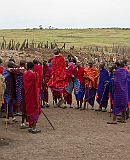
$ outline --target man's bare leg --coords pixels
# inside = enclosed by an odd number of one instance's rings
[[[84,101],[84,107],[82,108],[79,109],[81,110],[85,110],[86,108],[86,101]]]
[[[79,101],[77,101],[77,107],[74,109],[79,109]]]
[[[123,111],[122,116],[122,123],[126,123],[126,117],[125,119],[126,113],[126,111]]]

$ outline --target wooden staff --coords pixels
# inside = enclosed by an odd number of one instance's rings
[[[88,87],[88,93],[87,106],[87,112],[88,110],[89,101],[88,103],[89,99],[89,82],[88,85],[86,83],[85,88],[85,96],[86,94],[86,84]],[[84,108],[80,110],[82,110],[86,109],[86,99],[84,102]],[[89,79],[88,81],[90,82]]]
[[[113,104],[110,104],[110,118],[111,116],[111,105]],[[112,94],[113,92],[113,80],[112,82]],[[111,96],[111,98],[112,98],[112,97]]]
[[[43,114],[53,129],[54,130],[55,130],[54,126],[52,124],[49,120],[45,113],[42,111]]]
[[[87,111],[88,111],[89,99],[89,85],[90,81],[88,80],[89,81],[87,87],[88,85],[88,96],[87,107]]]
[[[113,72],[112,83],[112,94],[113,94],[114,82],[113,84],[114,74]],[[110,106],[110,118],[111,116],[111,104]],[[111,96],[111,98],[112,98],[112,97]]]
[[[6,128],[7,130],[8,120],[8,103],[7,103],[6,116]]]

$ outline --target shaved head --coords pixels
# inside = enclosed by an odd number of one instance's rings
[[[8,61],[7,67],[8,66],[10,68],[14,68],[18,66],[12,61]]]

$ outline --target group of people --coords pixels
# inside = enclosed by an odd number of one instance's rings
[[[60,52],[60,48],[54,48],[54,56],[47,60],[44,58],[42,63],[37,59],[35,59],[31,62],[26,62],[25,60],[21,60],[19,66],[16,64],[14,59],[9,59],[7,66],[5,69],[2,65],[2,59],[0,59],[0,73],[5,79],[6,86],[4,92],[3,96],[4,102],[4,107],[6,111],[6,124],[10,122],[9,117],[11,114],[13,122],[17,121],[13,114],[13,107],[15,102],[19,109],[22,114],[22,119],[21,128],[25,128],[29,125],[28,131],[33,134],[41,132],[41,130],[36,129],[36,124],[38,120],[39,116],[42,111],[41,108],[44,107],[49,107],[48,100],[48,87],[51,89],[53,102],[54,107],[60,107],[64,109],[67,108],[67,103],[72,109],[72,94],[74,89],[74,93],[76,100],[77,104],[75,108],[76,109],[84,110],[89,108],[90,105],[92,110],[105,112],[107,111],[108,101],[110,98],[111,108],[110,112],[113,112],[113,118],[112,122],[108,122],[108,124],[117,124],[116,117],[117,114],[122,113],[122,118],[119,120],[124,123],[126,118],[128,118],[128,114],[126,117],[126,111],[129,110],[130,104],[130,73],[126,65],[126,61],[115,62],[111,62],[108,69],[104,67],[106,62],[102,61],[99,64],[99,70],[95,67],[92,60],[88,60],[88,64],[84,67],[81,61],[73,57],[69,56],[65,58],[63,56]],[[99,106],[98,110],[94,108],[95,98]]]
[[[5,122],[7,126],[8,123],[12,123],[9,119],[10,115],[12,118],[13,123],[18,122],[14,116],[14,107],[17,103],[17,106],[22,114],[22,119],[21,128],[24,128],[29,127],[28,131],[35,134],[41,132],[41,130],[37,130],[36,128],[36,124],[38,120],[41,110],[39,95],[41,87],[41,76],[38,72],[39,71],[42,71],[42,67],[36,64],[35,61],[26,63],[25,59],[20,61],[20,66],[19,66],[15,63],[14,59],[9,59],[8,63],[6,68],[3,68],[2,74],[5,79],[5,83],[6,85],[3,96],[4,102],[4,107],[6,111],[6,118]],[[34,69],[37,70],[37,72],[34,73]],[[25,123],[26,120],[26,125]]]

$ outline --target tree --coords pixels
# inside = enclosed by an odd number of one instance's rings
[[[39,29],[43,29],[42,25],[39,25]]]

